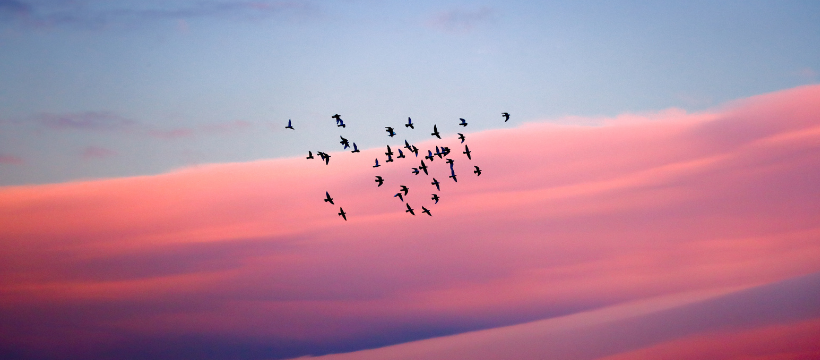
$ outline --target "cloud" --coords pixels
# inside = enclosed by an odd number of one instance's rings
[[[301,157],[244,163],[203,165],[160,175],[57,184],[0,188],[0,328],[9,350],[30,357],[77,353],[85,357],[175,358],[197,356],[184,349],[206,349],[217,358],[282,358],[352,351],[575,314],[629,302],[698,291],[726,292],[775,282],[820,271],[820,228],[817,216],[820,212],[820,86],[806,86],[745,99],[702,113],[689,114],[678,110],[594,120],[596,127],[530,123],[519,127],[466,134],[473,160],[466,159],[456,136],[415,144],[422,150],[444,145],[452,148],[458,182],[449,179],[449,166],[438,158],[429,164],[431,175],[412,175],[408,169],[420,163],[414,156],[373,169],[372,158],[383,157],[383,148],[333,154],[329,165]],[[677,334],[660,319],[636,318],[629,327],[647,326],[668,337],[636,340],[632,352],[715,329],[708,326]],[[751,299],[723,306],[730,309],[741,303],[760,310],[751,321],[770,327],[782,320]],[[411,188],[405,201],[418,210],[416,217],[406,213],[404,203],[393,197],[400,184]],[[813,294],[794,292],[795,301],[812,300]],[[322,202],[326,190],[335,198],[336,206]],[[789,321],[810,321],[810,315],[798,314]],[[387,180],[381,188],[372,181],[376,174]],[[485,170],[479,178],[471,173],[473,164]],[[348,213],[348,222],[336,215],[340,206]],[[429,184],[433,177],[441,181],[441,192]],[[432,217],[419,213],[421,205],[432,210]],[[434,192],[442,197],[437,205],[430,198]]]
[[[12,155],[4,154],[0,154],[0,164],[4,164],[19,165],[23,164],[25,162],[22,158]]]
[[[496,10],[488,7],[482,7],[474,10],[464,9],[455,9],[435,14],[426,23],[433,28],[447,32],[461,33],[468,32],[481,25],[494,21],[498,14]]]
[[[116,155],[116,152],[110,149],[101,147],[94,146],[90,146],[83,149],[81,156],[85,159],[95,159],[104,158]]]
[[[109,112],[79,112],[77,113],[66,113],[60,114],[48,113],[37,115],[35,121],[51,129],[64,130],[70,129],[77,130],[112,131],[125,131],[136,126],[137,122]]]

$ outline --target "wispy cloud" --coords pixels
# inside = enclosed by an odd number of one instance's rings
[[[434,14],[427,22],[429,26],[443,31],[450,32],[461,33],[468,32],[481,25],[489,23],[497,19],[498,11],[488,7],[482,7],[477,9],[455,9]]]
[[[71,113],[57,114],[51,113],[41,114],[34,117],[35,121],[49,128],[61,130],[69,129],[101,131],[124,131],[128,129],[134,129],[137,125],[136,121],[124,118],[110,112],[82,112],[78,113]]]
[[[0,154],[0,164],[20,165],[24,163],[23,159],[17,156],[5,154]]]

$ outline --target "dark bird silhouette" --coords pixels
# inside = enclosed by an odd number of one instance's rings
[[[385,160],[386,164],[388,162],[393,162],[393,160],[392,156],[388,156],[387,160]]]
[[[346,126],[342,120],[339,120],[337,123],[337,127],[347,128],[346,127]]]
[[[432,216],[429,210],[427,209],[423,206],[422,207],[422,213],[426,213],[427,215]]]
[[[424,171],[425,175],[429,175],[427,170],[427,166],[424,163],[422,159],[420,167],[418,168]]]
[[[436,151],[435,155],[439,157],[441,159],[443,155],[438,146],[436,146]]]
[[[374,167],[378,167],[380,166],[378,162],[378,159],[375,159],[375,165],[372,167],[376,168]]]
[[[309,151],[309,153],[308,157],[305,158],[307,159],[314,159],[313,155],[311,151]]]
[[[405,185],[401,185],[400,187],[400,191],[403,191],[405,196],[408,194],[409,190]]]
[[[294,130],[294,128],[292,126],[290,118],[288,121],[288,125],[284,128]]]
[[[389,145],[387,145],[387,152],[385,152],[385,155],[389,157],[390,157],[394,154],[393,153]]]
[[[433,177],[433,182],[430,183],[435,186],[436,186],[437,190],[440,191],[440,185],[439,181],[438,181],[434,178]]]
[[[464,118],[460,118],[461,123],[460,121],[459,125],[466,127],[468,124]]]
[[[319,151],[317,153],[320,157],[320,158],[326,162],[326,165],[330,164],[329,163],[330,155],[327,154],[323,152]]]
[[[446,161],[449,165],[451,169],[451,171],[452,171],[454,160],[448,158]]]
[[[415,215],[414,211],[415,210],[410,207],[409,203],[406,203],[407,210],[405,211],[411,213],[411,215]]]
[[[448,177],[452,178],[456,183],[457,181],[456,175],[453,169],[452,165],[452,163],[450,168],[451,170],[451,176]]]
[[[398,158],[405,158],[405,156],[402,151],[401,149],[397,149],[397,150],[399,154],[397,157]]]
[[[438,195],[436,194],[432,194],[432,198],[431,199],[435,201],[435,203],[436,205],[439,200],[440,199]]]
[[[340,142],[343,146],[344,144],[344,149],[346,149],[350,147],[349,145],[349,141],[345,138],[341,136],[340,135],[341,140]]]
[[[340,217],[341,215],[346,222],[347,218],[346,220],[346,214],[340,206],[340,212],[338,214]]]
[[[461,144],[462,143],[464,142],[466,138],[465,137],[462,133],[458,133],[459,137],[457,138],[461,140]]]
[[[391,127],[385,127],[390,137],[394,137],[396,135],[393,128]]]
[[[476,175],[479,176],[480,176],[482,172],[478,166],[474,166],[475,170],[474,173],[478,174]]]
[[[358,153],[360,152],[357,147],[355,142],[354,141],[353,146],[354,150],[350,151],[353,153]]]
[[[339,114],[336,114],[331,117],[336,120],[337,126],[338,127],[346,127],[346,126],[341,118]]]
[[[403,203],[403,198],[401,192],[398,193],[394,195],[394,197],[398,197]]]
[[[413,149],[412,150],[417,158],[419,151],[419,149],[414,145],[412,147]]]
[[[465,145],[465,151],[463,153],[467,155],[468,159],[472,160],[471,159],[471,152],[468,147],[469,146]]]
[[[413,151],[413,149],[410,144],[409,144],[407,140],[405,140],[405,145],[404,147],[410,151]]]
[[[506,112],[503,112],[502,115],[505,119],[505,123],[506,122],[509,120],[510,114]]]
[[[452,178],[456,183],[457,181],[457,179],[455,174],[453,172],[451,176],[448,177]]]
[[[408,117],[408,123],[404,125],[406,126],[404,127],[410,127],[408,128],[414,129],[414,123],[413,125],[412,121],[410,117]]]
[[[424,157],[424,158],[428,159],[431,163],[434,159],[434,156],[431,150],[428,150],[428,155]]]
[[[375,183],[376,181],[378,183],[378,187],[382,186],[382,185],[384,181],[384,179],[380,176],[376,176],[376,178]]]
[[[442,154],[443,156],[447,156],[451,151],[449,147],[442,147]]]
[[[324,154],[324,159],[326,163],[326,165],[329,165],[329,161],[331,156],[328,154]]]
[[[435,136],[439,139],[441,139],[440,135],[437,129],[437,127],[438,126],[434,125],[434,132],[430,134],[433,136]]]
[[[419,172],[418,168],[414,168],[416,167],[412,168],[412,172],[416,175],[420,174],[419,173]]]
[[[326,202],[330,202],[328,203],[333,204],[335,205],[332,198],[330,196],[328,192],[326,190],[326,198],[323,200]]]

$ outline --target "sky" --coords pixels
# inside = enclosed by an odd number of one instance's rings
[[[304,357],[335,359],[543,359],[739,358],[800,359],[820,357],[820,293],[820,46],[820,5],[815,2],[416,2],[40,1],[0,0],[0,359],[286,359]],[[452,170],[442,157],[423,158],[438,146],[451,148]],[[385,144],[407,156],[387,163]],[[342,147],[340,135],[358,144],[359,154]],[[417,156],[403,147],[405,140],[421,149]],[[340,114],[348,127],[337,127],[331,115]],[[403,184],[410,189],[401,200],[394,196]],[[326,164],[318,159],[318,150],[332,156]],[[429,173],[412,174],[424,161]],[[393,126],[398,136],[390,138],[384,127]],[[443,139],[430,136],[435,124]],[[403,126],[411,116],[415,129]]]

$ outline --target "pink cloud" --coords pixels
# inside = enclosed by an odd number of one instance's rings
[[[0,164],[20,165],[24,163],[26,162],[21,158],[17,156],[12,155],[0,154]]]
[[[49,339],[56,350],[92,342],[108,349],[131,349],[147,339],[193,339],[194,343],[166,343],[169,355],[182,348],[216,346],[219,353],[282,357],[359,349],[558,316],[624,302],[686,292],[756,286],[819,271],[820,151],[820,86],[807,86],[741,100],[706,113],[690,114],[677,110],[593,120],[603,126],[585,127],[531,123],[515,128],[466,134],[473,158],[468,161],[456,137],[416,144],[420,149],[449,145],[459,181],[450,181],[448,165],[438,158],[430,164],[430,176],[410,174],[420,159],[412,156],[372,169],[373,158],[383,158],[383,149],[333,153],[330,165],[302,157],[235,164],[204,165],[161,175],[49,185],[0,188],[0,314],[9,314],[0,329],[14,348],[32,352],[39,339]],[[404,203],[393,197],[401,184],[411,188],[406,201],[417,209],[417,217],[404,213]],[[111,334],[100,339],[75,327]],[[335,198],[336,206],[322,202],[326,190]],[[347,223],[336,214],[340,205],[349,214]],[[385,185],[376,188],[374,175],[384,176]],[[429,184],[433,176],[441,182],[441,192]],[[472,173],[473,164],[485,170],[479,178]],[[419,213],[422,205],[433,211],[431,217]],[[442,197],[437,205],[430,198],[433,191]],[[26,324],[25,331],[18,331],[14,324]]]

